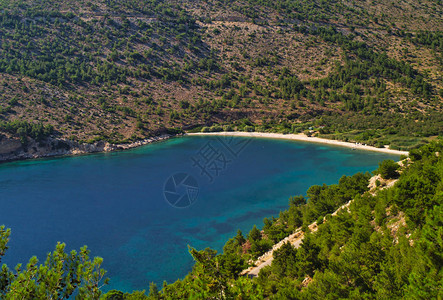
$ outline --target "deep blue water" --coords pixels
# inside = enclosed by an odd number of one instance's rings
[[[222,138],[224,146],[217,137],[183,137],[122,152],[8,163],[0,165],[0,223],[12,229],[10,248],[2,261],[12,267],[21,262],[25,263],[33,254],[43,261],[47,252],[53,250],[58,240],[65,242],[69,251],[87,244],[93,255],[104,257],[104,266],[111,281],[106,290],[113,288],[129,291],[136,289],[148,289],[150,281],[161,285],[164,280],[171,282],[183,277],[192,268],[193,262],[188,252],[187,244],[199,249],[210,247],[220,251],[225,242],[240,229],[246,234],[255,223],[261,228],[263,217],[278,216],[279,211],[286,208],[289,196],[304,194],[310,185],[338,183],[340,176],[374,170],[383,159],[399,159],[397,156],[308,143],[278,140],[259,139],[233,138]],[[166,201],[163,192],[166,180],[175,173],[187,173],[198,182],[199,190],[191,190],[192,205],[185,208],[175,208]],[[193,167],[193,157],[204,167],[204,159],[210,160],[206,169],[212,180],[197,167]],[[176,193],[181,195],[187,191],[181,186]]]

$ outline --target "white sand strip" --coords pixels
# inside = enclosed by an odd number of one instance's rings
[[[250,132],[211,132],[209,133],[189,133],[185,134],[190,136],[197,135],[215,135],[230,136],[253,137],[265,138],[282,139],[293,140],[307,142],[326,144],[337,146],[341,146],[350,148],[354,149],[370,151],[387,153],[397,155],[409,155],[408,151],[403,151],[386,148],[379,148],[362,144],[327,139],[315,137],[309,137],[304,134],[290,134],[272,133]]]

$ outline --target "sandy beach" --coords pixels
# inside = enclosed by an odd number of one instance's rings
[[[388,153],[398,155],[408,155],[408,151],[403,151],[386,148],[378,148],[370,146],[363,144],[359,144],[348,142],[327,139],[315,137],[309,137],[304,134],[288,134],[272,133],[250,132],[213,132],[209,133],[188,133],[185,135],[219,135],[230,136],[253,137],[262,138],[283,139],[292,140],[315,143],[326,144],[337,146],[347,147],[352,149]]]

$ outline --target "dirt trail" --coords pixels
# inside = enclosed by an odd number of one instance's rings
[[[244,270],[239,274],[242,276],[253,277],[257,277],[261,269],[272,264],[273,258],[273,253],[281,247],[287,242],[296,248],[299,248],[302,243],[304,237],[304,233],[300,226],[296,231],[273,246],[272,249],[267,252],[261,256],[254,262],[254,266]],[[392,187],[398,180],[398,179],[383,180],[378,174],[369,179],[369,186],[370,192],[373,196],[379,190]],[[332,215],[333,216],[337,215],[338,212],[343,209],[348,209],[353,200],[350,201],[338,208]],[[314,232],[318,230],[317,222],[315,222],[308,226],[311,232]],[[383,186],[377,188],[375,181],[379,180],[383,182]]]
[[[281,247],[288,241],[294,248],[299,248],[302,243],[304,237],[304,233],[300,226],[295,232],[282,240],[273,246],[272,249],[267,252],[261,256],[254,262],[254,266],[244,270],[239,274],[242,276],[246,276],[251,278],[253,277],[257,277],[261,269],[272,264],[273,258],[273,253]],[[349,206],[353,199],[336,210],[332,215],[333,216],[337,215],[338,212],[343,209],[348,209]],[[315,222],[308,226],[311,232],[314,232],[318,230],[317,222]]]

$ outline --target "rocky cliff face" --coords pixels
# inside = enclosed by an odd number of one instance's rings
[[[29,138],[24,146],[18,138],[0,135],[0,162],[25,159],[56,156],[81,154],[99,152],[107,152],[119,150],[123,150],[132,148],[167,139],[171,136],[169,135],[163,135],[127,144],[111,144],[107,142],[101,141],[91,144],[80,144],[77,142],[65,139],[49,138],[43,141],[39,142]]]
[[[22,145],[19,139],[7,138],[6,136],[0,135],[0,160],[3,155],[7,155],[18,152],[22,149]]]

